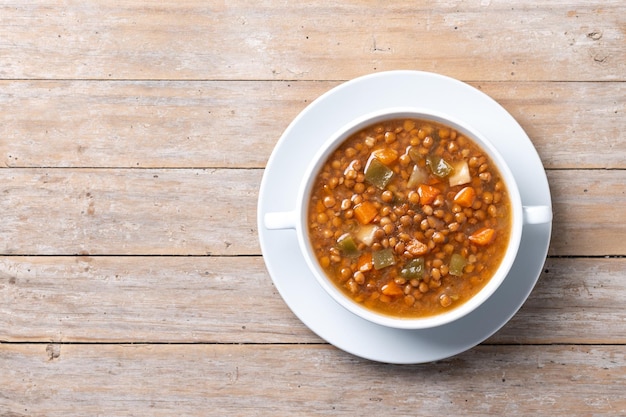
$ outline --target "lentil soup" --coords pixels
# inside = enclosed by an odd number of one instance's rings
[[[479,146],[467,136],[448,126],[434,121],[405,118],[397,118],[368,126],[347,138],[331,155],[323,165],[313,183],[308,210],[308,232],[314,254],[325,273],[338,288],[356,302],[373,311],[394,317],[409,318],[427,317],[443,313],[463,304],[483,288],[498,268],[507,250],[511,228],[511,205],[506,187],[496,166]]]

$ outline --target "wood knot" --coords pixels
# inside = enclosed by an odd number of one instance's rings
[[[51,361],[60,357],[60,345],[56,344],[48,344],[46,347],[46,352],[48,356],[48,361]]]
[[[594,31],[587,34],[587,37],[595,41],[597,41],[601,39],[603,35],[602,34],[601,32]]]

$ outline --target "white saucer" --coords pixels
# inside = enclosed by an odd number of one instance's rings
[[[261,184],[258,208],[258,226],[261,248],[267,268],[279,293],[297,317],[315,333],[338,348],[362,358],[389,363],[409,364],[429,362],[453,356],[477,345],[499,330],[518,310],[531,292],[542,270],[547,254],[552,224],[525,225],[518,256],[507,278],[491,299],[468,316],[440,328],[420,330],[402,330],[387,328],[366,321],[347,311],[326,294],[309,271],[298,248],[295,230],[267,230],[263,224],[264,213],[294,210],[298,187],[307,165],[319,146],[334,132],[358,116],[388,107],[410,106],[427,107],[467,121],[492,141],[507,161],[516,178],[524,205],[551,205],[550,191],[544,169],[532,142],[511,115],[495,101],[478,90],[460,81],[436,74],[413,71],[393,71],[364,76],[337,86],[313,102],[297,116],[282,135],[269,159]]]

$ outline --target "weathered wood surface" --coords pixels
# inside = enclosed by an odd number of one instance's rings
[[[12,411],[5,416],[128,415],[191,415],[214,416],[272,415],[345,416],[378,414],[410,416],[417,415],[509,416],[513,415],[588,416],[620,416],[626,414],[626,358],[622,346],[482,346],[453,358],[422,366],[393,366],[363,361],[324,345],[84,345],[26,344],[22,345],[0,345],[0,366],[5,376],[0,398]]]
[[[4,228],[0,229],[0,252],[7,254],[30,254],[50,255],[73,254],[112,255],[240,255],[260,253],[256,227],[256,207],[262,170],[198,170],[72,169],[68,170],[28,169],[0,170],[0,182],[4,185],[0,208],[4,213]]]
[[[479,1],[311,2],[247,1],[56,1],[0,2],[0,417],[82,415],[356,415],[538,415],[567,416],[626,415],[626,314],[622,308],[626,293],[626,175],[626,4],[620,0],[528,2]],[[257,237],[256,204],[263,170],[274,145],[291,120],[314,99],[341,82],[364,74],[393,69],[431,70],[469,82],[501,103],[526,130],[547,170],[555,213],[549,257],[535,290],[514,318],[481,346],[440,362],[415,366],[385,365],[358,359],[325,343],[296,318],[277,293],[264,266]]]
[[[263,80],[280,79],[343,80],[367,73],[391,69],[421,69],[438,72],[465,80],[521,81],[534,80],[569,81],[624,80],[626,61],[623,54],[624,30],[623,2],[619,0],[583,1],[518,2],[486,0],[468,3],[444,0],[431,2],[396,1],[391,4],[372,1],[327,2],[269,2],[231,1],[227,2],[163,1],[156,4],[135,0],[122,3],[101,1],[59,3],[48,0],[32,2],[5,2],[1,7],[3,39],[0,43],[0,55],[5,63],[0,68],[0,79],[242,79]]]
[[[131,343],[321,343],[320,339],[307,329],[289,310],[274,287],[259,257],[9,257],[0,257],[0,317],[7,317],[0,324],[0,342]],[[626,310],[617,307],[626,296],[626,282],[623,278],[626,259],[549,259],[535,289],[524,306],[509,323],[489,339],[489,343],[546,344],[626,344]]]
[[[288,81],[190,82],[144,81],[97,82],[93,81],[0,81],[0,138],[0,167],[85,167],[198,168],[247,167],[262,168],[281,134],[295,116],[316,98],[341,82]],[[568,82],[470,82],[502,104],[522,125],[538,150],[546,168],[626,168],[626,141],[622,140],[626,127],[626,83]],[[588,158],[582,158],[592,149],[607,149]]]
[[[257,255],[260,251],[257,235],[256,211],[258,191],[263,171],[253,169],[67,169],[0,169],[1,196],[0,210],[3,214],[3,226],[0,230],[0,253],[15,255]],[[626,255],[626,213],[616,204],[626,194],[626,170],[592,170],[586,171],[554,170],[548,172],[554,207],[554,237],[550,255],[573,256]]]

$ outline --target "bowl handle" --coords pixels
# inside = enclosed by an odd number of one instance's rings
[[[542,224],[551,222],[553,216],[551,207],[547,206],[523,206],[523,220],[524,224]]]
[[[264,217],[264,224],[266,228],[270,230],[291,229],[295,229],[297,221],[297,215],[296,211],[290,211],[286,212],[274,212],[266,213]]]

